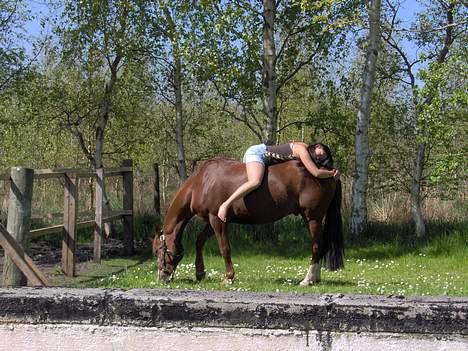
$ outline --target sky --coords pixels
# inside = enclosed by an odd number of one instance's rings
[[[403,21],[404,21],[403,25],[406,29],[407,28],[411,26],[411,22],[416,18],[416,14],[420,11],[421,11],[422,7],[419,2],[418,2],[414,0],[407,0],[402,3],[401,8],[400,15]]]
[[[27,9],[34,15],[34,19],[27,22],[25,28],[26,33],[34,37],[35,38],[39,38],[43,33],[45,29],[50,31],[50,27],[43,28],[39,23],[50,15],[48,6],[47,6],[45,1],[41,0],[26,0],[27,5]]]
[[[50,24],[42,28],[40,24],[41,20],[50,16],[49,10],[45,0],[26,0],[27,8],[34,14],[36,18],[26,23],[25,30],[25,34],[34,38],[38,39],[46,34],[51,32],[51,28]],[[417,0],[401,0],[400,14],[399,14],[402,21],[401,28],[410,28],[416,18],[416,14],[423,8]],[[416,58],[416,48],[409,42],[404,42],[403,45],[406,51],[414,58]],[[63,3],[63,0],[51,0],[58,4]],[[31,46],[27,44],[27,49],[28,53],[31,53]]]

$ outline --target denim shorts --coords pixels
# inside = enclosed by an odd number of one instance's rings
[[[259,145],[254,145],[248,148],[245,153],[243,158],[243,162],[245,163],[256,162],[263,163],[261,164],[266,165],[266,157],[265,159],[266,145],[264,144],[257,144]]]

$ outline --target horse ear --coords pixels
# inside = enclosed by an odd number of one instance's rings
[[[153,253],[153,256],[155,256],[158,254],[159,244],[160,239],[161,225],[158,223],[156,223],[154,227],[155,235],[153,241],[152,249]]]
[[[160,233],[161,229],[161,225],[158,223],[157,222],[154,226],[155,236],[158,236]]]

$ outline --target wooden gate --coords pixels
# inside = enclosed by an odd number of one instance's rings
[[[10,190],[7,225],[6,229],[0,222],[0,244],[6,252],[4,265],[3,286],[21,286],[26,285],[26,278],[33,285],[48,285],[47,279],[34,264],[24,251],[25,243],[31,238],[35,238],[54,233],[62,233],[62,271],[68,276],[76,276],[76,246],[78,229],[89,227],[94,227],[94,240],[93,261],[99,263],[101,259],[101,249],[103,229],[104,224],[117,220],[123,220],[124,244],[124,253],[131,256],[134,251],[133,186],[133,160],[123,160],[122,167],[93,170],[81,169],[49,169],[35,170],[19,167],[15,167],[11,169],[10,175],[0,175],[0,180],[10,181]],[[31,208],[31,202],[33,190],[33,179],[50,179],[59,178],[64,179],[64,197],[63,224],[38,229],[30,230]],[[79,179],[95,177],[95,219],[78,223],[78,199]],[[123,180],[123,210],[106,213],[103,209],[103,201],[105,177],[122,176]]]

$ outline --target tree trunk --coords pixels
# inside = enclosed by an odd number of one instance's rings
[[[266,116],[266,123],[264,129],[263,142],[268,145],[274,145],[277,141],[277,87],[276,60],[276,50],[274,38],[275,30],[276,2],[273,0],[263,0],[264,10],[263,45],[263,75],[262,77],[264,90],[263,109]],[[277,241],[274,223],[267,224],[256,226],[255,231],[255,239],[261,241],[266,239]]]
[[[175,100],[176,120],[176,128],[175,128],[177,151],[177,160],[180,183],[181,185],[187,178],[187,174],[185,154],[184,141],[184,123],[183,114],[182,91],[182,66],[180,57],[178,55],[174,55],[175,64],[174,73]]]
[[[417,145],[417,150],[414,167],[414,173],[412,179],[410,193],[410,197],[411,209],[415,226],[415,231],[418,238],[424,237],[426,234],[426,228],[423,217],[421,207],[421,187],[422,175],[424,167],[425,149],[425,143],[421,143]]]
[[[275,6],[275,1],[271,0],[264,0],[264,17],[263,40],[264,59],[263,74],[263,83],[265,91],[264,104],[264,111],[267,117],[264,134],[264,142],[269,145],[276,144],[277,117],[277,86],[276,63],[276,51],[274,38],[275,30],[274,26],[275,22],[275,15],[276,11]]]
[[[423,176],[426,144],[424,142],[420,142],[417,146],[413,172],[410,189],[410,201],[413,220],[415,227],[415,233],[418,238],[426,236],[426,227],[422,213],[421,204],[421,185]],[[454,39],[453,36],[453,29],[455,5],[455,2],[450,2],[446,10],[447,26],[446,24],[444,43],[436,58],[436,62],[439,64],[443,64],[446,60]],[[430,105],[432,102],[432,98],[430,97],[424,101],[424,105]]]
[[[110,69],[111,75],[109,81],[106,83],[104,96],[99,111],[99,120],[96,129],[95,148],[94,163],[94,167],[96,170],[104,167],[103,162],[104,139],[105,131],[109,118],[111,107],[111,100],[115,85],[117,81],[117,77],[118,67],[122,58],[119,54],[118,54],[110,64]],[[103,206],[105,211],[110,212],[111,210],[110,202],[105,189],[103,194],[104,200]],[[112,223],[105,223],[104,228],[106,235],[109,236],[114,231],[113,228]]]
[[[360,107],[358,112],[355,141],[355,175],[353,180],[352,195],[351,228],[350,228],[352,235],[359,236],[367,231],[367,203],[368,163],[369,154],[368,133],[368,129],[371,105],[372,93],[374,83],[380,36],[380,16],[381,0],[372,0],[369,12],[369,23],[370,27],[368,41],[367,55],[363,75],[363,85],[361,91]]]
[[[172,45],[172,49],[174,62],[173,73],[173,83],[175,94],[175,111],[176,115],[175,126],[175,136],[177,155],[177,168],[179,176],[179,183],[182,184],[187,178],[187,173],[185,153],[184,142],[184,120],[183,111],[182,88],[182,61],[179,53],[177,28],[175,23],[167,6],[164,2],[161,2],[163,12],[168,26],[168,30],[166,34]]]
[[[114,59],[110,65],[110,69],[111,75],[109,81],[106,83],[104,96],[99,110],[99,119],[98,124],[96,129],[95,150],[94,165],[96,169],[103,168],[103,163],[102,159],[104,144],[104,137],[105,131],[109,118],[110,111],[111,107],[111,100],[114,88],[117,81],[117,77],[118,67],[122,58],[119,54]]]

